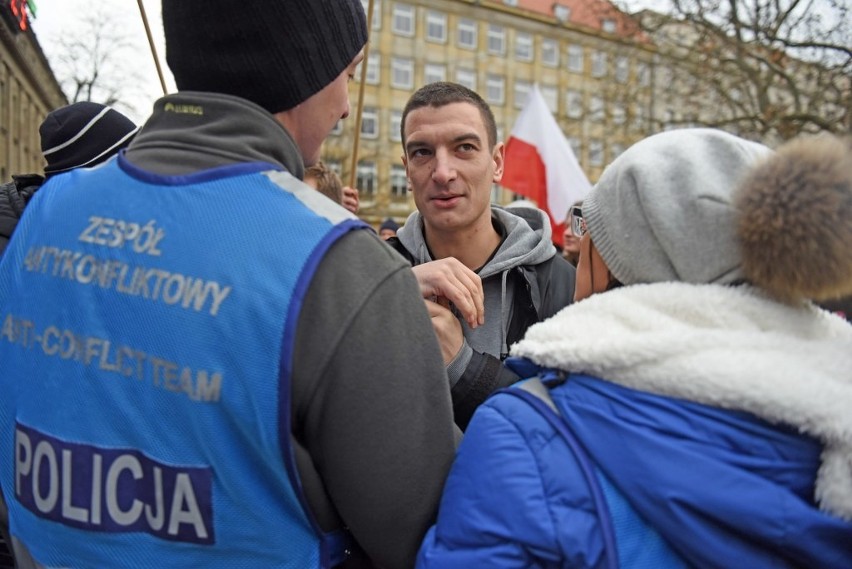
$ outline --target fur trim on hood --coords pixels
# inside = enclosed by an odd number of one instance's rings
[[[629,286],[598,294],[569,306],[550,319],[531,327],[522,341],[513,346],[512,355],[527,358],[544,367],[587,373],[628,387],[662,395],[686,399],[714,407],[749,412],[769,422],[791,425],[824,443],[822,462],[817,478],[815,498],[822,509],[849,521],[852,515],[852,327],[842,319],[807,303],[793,306],[777,303],[756,288],[678,283],[659,283]]]
[[[852,138],[842,139],[829,135],[800,138],[783,145],[777,153],[753,169],[734,196],[739,215],[737,231],[742,253],[742,270],[747,279],[782,301],[793,302],[806,298],[821,301],[852,294]]]

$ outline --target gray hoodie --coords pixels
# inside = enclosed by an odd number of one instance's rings
[[[485,324],[473,330],[460,318],[465,341],[461,349],[447,369],[453,392],[457,423],[463,427],[467,422],[459,420],[459,404],[474,408],[473,399],[486,396],[495,389],[512,383],[519,378],[499,364],[507,354],[509,345],[520,339],[527,326],[546,318],[572,301],[574,284],[574,269],[558,255],[551,241],[551,228],[546,213],[534,208],[514,208],[510,211],[498,206],[492,206],[492,223],[503,236],[503,241],[494,254],[477,272],[482,279],[485,297]],[[424,239],[422,215],[415,210],[397,235],[399,243],[407,252],[413,266],[434,260]],[[478,395],[469,399],[459,392],[469,393]]]

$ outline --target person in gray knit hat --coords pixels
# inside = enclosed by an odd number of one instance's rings
[[[350,566],[411,567],[423,534],[434,519],[442,486],[460,435],[453,422],[450,390],[439,347],[410,266],[351,213],[302,182],[305,167],[317,162],[324,137],[349,113],[348,83],[363,58],[368,23],[360,0],[162,0],[167,59],[179,91],[161,98],[125,153],[97,169],[79,169],[48,184],[22,220],[0,266],[0,391],[0,455],[7,457],[0,472],[0,525],[8,524],[19,566],[180,567],[313,567]]]
[[[847,144],[828,136],[791,142],[774,154],[767,147],[712,129],[686,129],[662,133],[638,142],[610,164],[584,202],[575,226],[582,235],[575,302],[548,320],[533,326],[511,352],[530,380],[491,398],[475,412],[446,484],[438,520],[421,547],[418,567],[642,566],[653,567],[848,567],[852,554],[852,374],[852,325],[808,301],[852,291],[852,175]]]

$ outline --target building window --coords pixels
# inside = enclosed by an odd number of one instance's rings
[[[427,41],[439,43],[446,43],[447,37],[447,16],[443,13],[435,11],[427,11],[426,26],[426,37]]]
[[[602,166],[604,161],[604,149],[603,142],[598,139],[592,139],[589,143],[589,164],[592,166]]]
[[[592,76],[598,78],[606,76],[607,66],[607,53],[605,52],[596,50],[592,54],[592,67],[591,72]]]
[[[626,123],[626,111],[624,105],[619,103],[612,104],[612,115],[613,123],[617,125],[622,125]]]
[[[675,128],[676,114],[672,108],[667,108],[663,115],[663,130],[671,130]]]
[[[415,29],[415,8],[410,5],[399,3],[395,3],[393,13],[393,24],[392,29],[395,34],[408,37],[413,37]]]
[[[475,49],[477,44],[477,24],[475,20],[465,19],[460,19],[458,27],[458,46],[469,49]]]
[[[381,11],[381,0],[375,0],[374,5],[373,17],[372,22],[372,30],[381,30]],[[365,15],[367,14],[369,5],[369,0],[361,0]]]
[[[504,4],[508,6],[517,6],[518,4],[518,0],[504,0]]]
[[[391,86],[395,88],[406,89],[411,89],[414,83],[413,78],[414,63],[412,59],[404,58],[392,58],[391,65]]]
[[[522,109],[526,103],[531,89],[531,85],[529,82],[521,81],[516,81],[514,87],[514,107],[517,109]]]
[[[401,119],[402,115],[401,111],[392,110],[390,116],[390,123],[389,138],[391,141],[398,142],[401,140]]]
[[[547,106],[551,113],[556,114],[558,111],[558,91],[556,87],[552,86],[545,85],[541,87],[541,92]]]
[[[629,76],[629,61],[628,57],[624,56],[619,56],[616,58],[615,75],[615,79],[620,83],[627,83]]]
[[[584,109],[583,106],[583,97],[581,92],[576,90],[566,90],[565,102],[566,108],[565,114],[570,118],[578,118],[582,117]]]
[[[590,99],[589,112],[590,120],[594,122],[603,122],[605,113],[604,106],[605,108],[604,100],[601,96],[593,95]]]
[[[342,165],[340,161],[334,160],[329,160],[324,162],[328,168],[330,170],[334,172],[339,176],[341,175],[342,171]]]
[[[374,107],[364,107],[362,112],[361,135],[364,138],[369,138],[374,139],[378,137],[379,129],[379,122],[377,109]]]
[[[637,80],[640,87],[648,87],[650,84],[650,70],[648,64],[643,62],[639,62],[636,66],[636,70]]]
[[[555,18],[562,23],[569,21],[571,17],[571,8],[565,5],[557,4],[553,6]]]
[[[359,161],[356,172],[356,186],[362,195],[371,195],[375,194],[377,183],[377,170],[375,162],[369,161]]]
[[[606,33],[616,33],[616,21],[613,19],[603,19],[601,25],[601,29]]]
[[[568,54],[567,64],[568,70],[573,72],[582,73],[584,69],[584,61],[583,47],[576,44],[568,45]]]
[[[505,102],[505,78],[502,76],[488,74],[487,78],[486,89],[486,98],[489,103],[497,105],[503,105]]]
[[[490,24],[488,28],[487,37],[487,49],[488,53],[498,55],[505,55],[505,29],[501,26]]]
[[[367,60],[366,83],[374,85],[380,83],[381,73],[380,74],[381,64],[381,54],[377,53],[370,53]],[[357,75],[360,79],[360,69]]]
[[[399,198],[404,198],[406,195],[408,187],[407,178],[404,166],[396,164],[391,165],[390,181],[392,197]]]
[[[645,126],[644,110],[642,106],[637,105],[632,109],[634,110],[633,117],[634,120],[633,125],[637,130],[643,130]]]
[[[515,39],[515,58],[520,61],[532,61],[533,57],[533,38],[531,34],[523,32],[517,32]]]
[[[442,64],[427,64],[424,67],[424,84],[427,84],[446,80],[446,66]]]
[[[541,44],[541,61],[543,65],[550,67],[557,67],[559,62],[559,48],[558,43],[555,39],[543,38]]]
[[[610,162],[611,162],[624,152],[624,145],[619,143],[612,143],[610,149]]]
[[[469,69],[463,69],[461,68],[456,70],[456,82],[474,91],[477,91],[476,84],[476,75],[474,71]]]

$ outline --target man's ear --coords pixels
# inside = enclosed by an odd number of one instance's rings
[[[501,181],[504,169],[505,146],[503,142],[498,142],[495,146],[492,152],[492,158],[494,165],[494,172],[492,180],[495,184]]]

